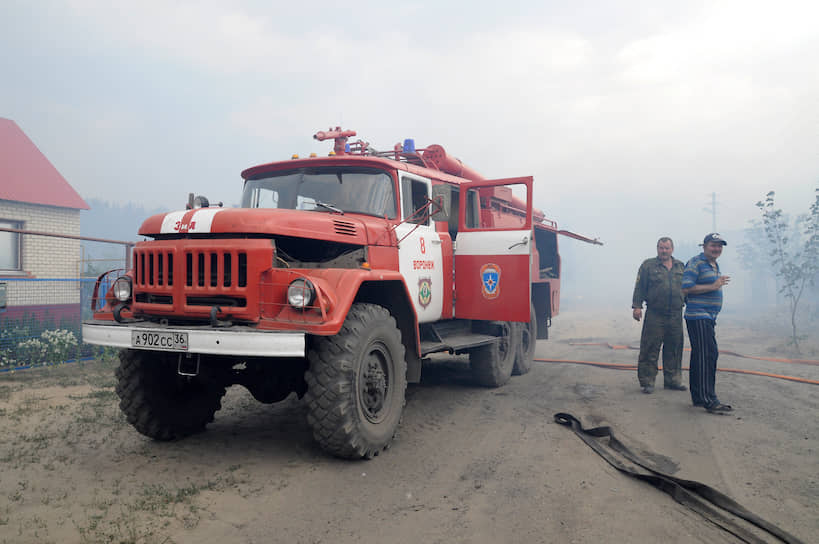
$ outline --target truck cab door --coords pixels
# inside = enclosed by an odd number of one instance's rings
[[[460,185],[458,230],[455,242],[454,260],[455,292],[455,318],[526,322],[530,319],[532,232],[532,177],[525,177],[471,182]]]
[[[419,322],[433,322],[441,319],[445,289],[450,286],[444,282],[444,275],[441,237],[435,229],[427,204],[431,196],[431,181],[423,177],[402,173],[400,178],[402,223],[396,227],[395,232],[398,239],[399,269],[405,280]]]

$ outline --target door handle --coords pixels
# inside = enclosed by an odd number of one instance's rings
[[[519,245],[525,245],[527,244],[529,240],[528,236],[524,236],[524,238],[519,242],[512,244],[508,249],[510,250]]]
[[[437,245],[441,245],[442,241],[439,239],[432,239],[431,242],[432,244]]]

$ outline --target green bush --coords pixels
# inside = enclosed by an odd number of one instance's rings
[[[12,367],[29,365],[34,366],[52,363],[59,363],[79,356],[83,350],[79,349],[77,337],[73,332],[64,329],[48,330],[41,332],[39,337],[32,338],[29,330],[21,327],[5,329],[0,334],[0,367]]]

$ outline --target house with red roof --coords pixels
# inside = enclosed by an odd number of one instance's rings
[[[89,209],[88,205],[14,121],[0,117],[0,228],[80,236],[80,211]],[[78,283],[64,280],[78,277],[81,258],[81,242],[76,239],[42,236],[0,230],[0,311],[4,311],[2,318],[9,319],[15,316],[41,315],[46,309],[49,317],[58,323],[61,318],[75,315],[79,319],[80,290]]]

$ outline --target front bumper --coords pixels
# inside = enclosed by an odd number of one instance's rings
[[[123,348],[131,348],[132,331],[147,332],[176,332],[188,334],[188,348],[184,353],[213,354],[231,356],[286,357],[303,357],[305,353],[305,334],[300,332],[280,331],[260,331],[251,327],[237,326],[221,329],[215,329],[209,326],[180,328],[176,327],[163,327],[154,323],[139,323],[117,324],[106,321],[96,321],[92,320],[83,322],[82,329],[83,341],[90,344]]]

